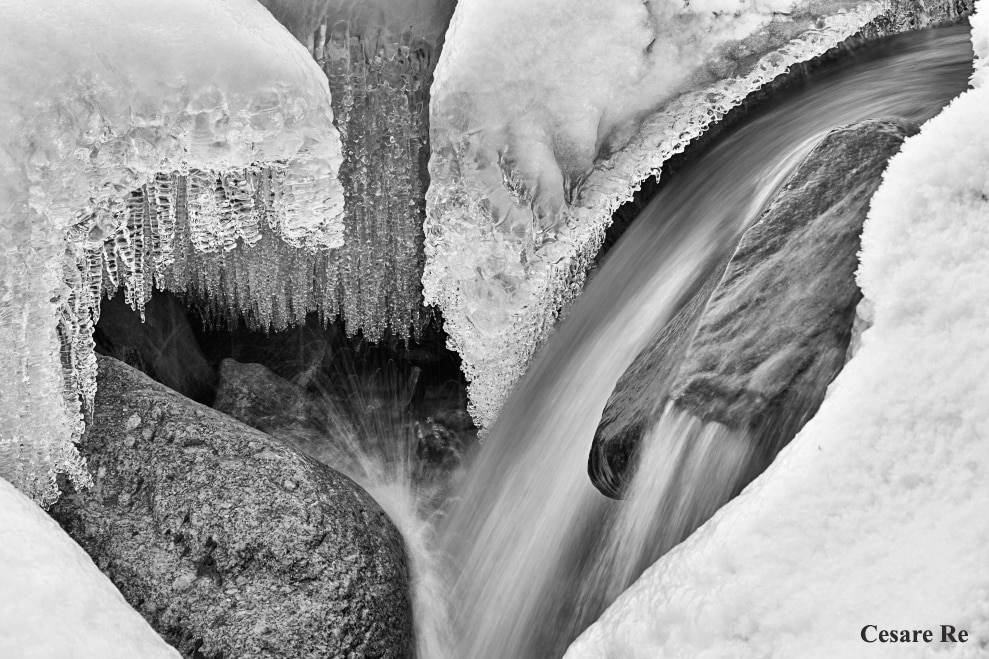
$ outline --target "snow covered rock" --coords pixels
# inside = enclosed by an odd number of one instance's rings
[[[989,535],[983,504],[989,499],[989,390],[985,376],[989,363],[989,141],[989,14],[981,2],[972,21],[977,64],[973,85],[906,142],[888,166],[864,227],[858,281],[872,310],[873,325],[863,333],[861,346],[833,383],[819,411],[762,476],[689,539],[649,569],[569,648],[566,658],[686,656],[695,657],[982,657],[989,646],[989,569],[984,558]],[[865,644],[860,634],[870,623],[886,629],[934,629],[934,643]],[[940,643],[940,624],[969,632],[965,643]]]
[[[464,0],[457,7],[437,71],[431,104],[430,188],[427,195],[425,301],[441,308],[452,347],[461,354],[471,389],[472,414],[481,426],[489,425],[510,389],[567,304],[578,294],[615,209],[649,176],[658,176],[663,163],[758,88],[795,64],[826,51],[873,21],[871,34],[880,35],[956,15],[966,7],[950,2],[882,4],[868,1],[673,2],[669,0],[625,0],[604,5],[594,1],[526,0]]]
[[[57,497],[54,475],[62,470],[85,483],[85,470],[71,442],[82,430],[81,408],[91,403],[96,380],[91,333],[97,314],[105,259],[111,287],[125,280],[128,299],[139,307],[168,263],[176,242],[186,235],[204,249],[222,249],[240,239],[254,240],[261,223],[295,244],[340,244],[343,195],[335,176],[341,159],[326,79],[304,49],[263,8],[250,0],[180,0],[136,5],[125,0],[61,0],[45,3],[5,3],[0,6],[0,221],[0,376],[5,395],[0,405],[0,473],[41,504]],[[189,216],[186,227],[176,226],[180,211]]]
[[[40,508],[0,477],[0,630],[0,656],[21,659],[135,659],[177,659],[180,655],[166,644],[124,599],[114,585],[100,572],[86,553]]]
[[[402,537],[376,502],[350,479],[279,441],[215,411],[188,400],[116,360],[100,356],[100,377],[93,422],[80,446],[95,474],[93,489],[64,495],[51,512],[158,631],[185,655],[269,659],[277,657],[342,656],[408,657],[412,646],[412,623],[407,564]]]
[[[704,422],[716,422],[743,432],[770,457],[794,436],[819,407],[828,386],[845,362],[856,306],[861,297],[854,275],[858,263],[859,235],[872,197],[887,163],[911,130],[893,122],[870,120],[843,127],[829,133],[801,163],[759,221],[743,235],[729,261],[716,267],[697,293],[640,354],[619,381],[603,413],[588,463],[592,481],[609,496],[619,496],[631,474],[640,441],[653,428],[669,402]]]

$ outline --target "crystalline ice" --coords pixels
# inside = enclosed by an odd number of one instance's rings
[[[592,0],[565,3],[558,0],[474,0],[457,6],[432,89],[430,187],[427,195],[425,301],[441,308],[452,348],[460,353],[470,386],[471,412],[480,426],[490,424],[507,393],[568,303],[578,294],[613,213],[648,176],[659,176],[662,164],[753,91],[793,65],[826,51],[879,15],[880,3],[836,0],[808,3],[785,0],[749,3],[726,0],[684,4],[663,0],[625,0],[603,7]]]
[[[0,474],[43,505],[56,497],[55,474],[65,472],[82,484],[88,477],[72,442],[83,428],[82,412],[96,388],[91,332],[101,291],[123,284],[132,303],[139,309],[155,280],[182,267],[175,259],[183,203],[188,207],[189,179],[197,186],[193,202],[210,210],[195,229],[195,239],[205,246],[229,247],[233,239],[258,240],[258,215],[245,194],[256,171],[278,172],[280,186],[273,187],[268,221],[288,245],[317,248],[341,245],[343,193],[335,175],[342,160],[326,80],[307,52],[262,8],[249,0],[177,0],[167,3],[132,3],[125,0],[60,0],[41,4],[11,3],[0,5],[0,309]]]

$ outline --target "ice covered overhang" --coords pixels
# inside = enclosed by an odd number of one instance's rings
[[[454,15],[436,73],[431,108],[431,184],[427,195],[425,300],[441,308],[452,348],[459,352],[470,384],[471,412],[478,424],[487,426],[568,303],[579,293],[615,209],[629,198],[646,178],[659,175],[663,164],[748,95],[792,66],[822,53],[871,23],[884,22],[875,33],[898,31],[908,23],[922,25],[929,18],[913,2],[886,4],[848,0],[701,1],[621,0],[604,4],[591,0],[461,0]],[[946,2],[936,10],[949,16],[957,10]]]
[[[972,87],[921,128],[891,160],[865,223],[858,276],[872,322],[855,354],[832,384],[819,412],[759,478],[696,533],[645,572],[570,648],[565,658],[733,657],[984,656],[989,642],[989,569],[984,558],[989,534],[983,503],[989,499],[989,389],[985,375],[989,365],[989,151],[989,6],[981,0],[972,21],[977,66]],[[883,645],[868,624],[883,629],[933,629],[934,643]],[[941,624],[967,631],[966,642],[943,642]]]
[[[176,0],[136,3],[125,0],[52,0],[44,3],[0,3],[0,412],[0,475],[40,502],[47,503],[56,495],[55,474],[61,470],[85,482],[85,471],[72,443],[84,427],[81,411],[96,389],[91,332],[98,311],[105,237],[126,267],[135,287],[151,284],[151,268],[143,272],[139,254],[166,252],[176,232],[174,206],[182,204],[196,216],[195,234],[209,250],[256,232],[262,223],[287,241],[300,246],[333,246],[342,243],[343,192],[335,176],[341,160],[326,78],[304,48],[262,7],[251,0]],[[142,222],[141,231],[118,231],[132,222]],[[134,235],[149,245],[127,244]],[[149,209],[148,197],[161,202]],[[258,202],[258,185],[266,197]]]

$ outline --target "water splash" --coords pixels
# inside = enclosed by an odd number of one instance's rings
[[[705,423],[670,404],[652,429],[645,435],[631,487],[618,511],[610,520],[595,550],[596,559],[581,592],[580,602],[598,614],[630,585],[649,566],[689,535],[735,495],[754,475],[753,470],[758,468],[759,453],[745,435],[717,423]]]
[[[304,371],[294,380],[306,383],[312,402],[305,417],[266,430],[354,480],[377,501],[404,537],[409,565],[417,658],[424,659],[446,656],[451,643],[446,616],[447,592],[443,578],[442,555],[436,532],[450,497],[464,473],[460,465],[463,446],[471,441],[471,432],[451,430],[430,421],[435,411],[461,408],[460,389],[453,395],[434,385],[425,402],[414,403],[422,374],[420,367],[405,368],[390,359],[383,363],[350,347],[339,347],[311,372]],[[446,453],[440,460],[425,450],[427,435],[447,431]],[[286,360],[291,356],[279,353],[275,359]],[[312,351],[312,345],[298,352]]]

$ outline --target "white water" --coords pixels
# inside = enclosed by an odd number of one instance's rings
[[[407,408],[410,385],[407,374],[393,364],[384,364],[374,368],[358,367],[353,362],[355,355],[347,353],[332,363],[331,387],[319,376],[308,385],[320,392],[318,422],[324,433],[309,427],[279,429],[278,436],[320,461],[347,475],[369,493],[387,514],[405,541],[412,587],[416,656],[422,658],[443,656],[449,646],[449,627],[439,609],[447,599],[436,533],[439,509],[447,495],[447,483],[456,481],[459,470],[445,477],[423,461],[418,454],[420,428]]]
[[[659,422],[666,444],[647,447],[641,473],[652,477],[634,481],[630,501],[620,504],[605,499],[592,487],[586,474],[587,453],[603,407],[621,373],[675,310],[676,302],[703,270],[752,222],[795,164],[827,130],[858,119],[891,116],[924,121],[966,86],[972,56],[964,27],[902,36],[857,54],[855,60],[814,79],[800,90],[781,94],[772,106],[743,122],[659,195],[628,231],[514,391],[468,475],[467,484],[442,533],[451,586],[446,603],[432,600],[416,612],[441,621],[428,627],[439,630],[449,616],[451,645],[427,657],[539,659],[561,655],[570,641],[651,562],[684,537],[729,498],[738,485],[738,465],[749,452],[742,439],[668,415]]]
[[[687,413],[674,409],[670,403],[658,422],[644,437],[635,477],[625,499],[609,520],[595,547],[595,561],[582,587],[580,599],[582,606],[596,611],[607,606],[658,557],[673,547],[713,515],[720,506],[734,495],[745,477],[754,452],[748,438],[717,423],[704,423]]]

